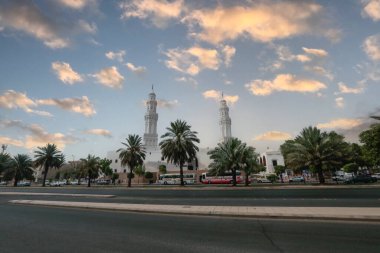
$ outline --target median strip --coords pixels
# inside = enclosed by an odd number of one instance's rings
[[[272,218],[301,219],[317,219],[338,220],[361,221],[380,221],[380,208],[346,207],[271,207],[231,206],[202,206],[180,205],[164,205],[142,204],[108,203],[86,202],[52,201],[36,200],[11,200],[10,203],[17,204],[36,205],[60,207],[96,209],[120,211],[147,212],[152,213],[175,214],[204,215],[227,216],[233,217]]]
[[[83,197],[102,198],[111,198],[116,196],[114,195],[109,195],[91,194],[75,194],[57,193],[45,193],[27,192],[0,192],[0,195],[13,195],[38,196],[57,196],[76,197]]]

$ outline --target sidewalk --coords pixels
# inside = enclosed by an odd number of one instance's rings
[[[6,195],[10,196],[15,195],[36,196],[58,196],[77,197],[82,197],[101,198],[111,198],[115,197],[115,195],[111,195],[93,194],[84,194],[58,193],[46,193],[28,192],[0,192],[0,196],[2,195]]]
[[[81,208],[120,211],[143,212],[150,213],[173,214],[196,215],[205,215],[249,218],[273,218],[296,219],[308,219],[331,220],[360,221],[380,221],[380,208],[342,207],[264,207],[234,206],[201,206],[179,205],[163,205],[141,204],[107,203],[85,202],[53,201],[35,200],[12,200],[8,202],[15,204],[49,206],[71,208]]]

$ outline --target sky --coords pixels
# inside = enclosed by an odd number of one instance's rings
[[[121,143],[130,134],[144,135],[145,102],[153,86],[158,100],[158,136],[164,134],[171,121],[182,119],[189,123],[193,132],[197,130],[201,148],[215,147],[221,138],[219,126],[219,103],[222,92],[229,105],[232,124],[232,135],[255,147],[258,152],[278,148],[285,140],[295,138],[305,126],[315,126],[325,131],[335,131],[345,135],[347,141],[357,142],[359,133],[375,122],[368,116],[380,114],[379,98],[380,92],[380,0],[354,0],[320,1],[298,0],[294,1],[256,0],[235,1],[145,0],[118,1],[84,0],[45,0],[33,1],[5,0],[0,2],[0,143],[8,145],[6,150],[13,155],[24,153],[32,155],[35,149],[54,142],[69,160],[82,158],[90,154],[105,157],[108,152],[122,147]]]

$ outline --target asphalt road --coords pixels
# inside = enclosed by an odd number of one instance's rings
[[[105,194],[111,194],[116,196],[115,198],[105,199],[57,197],[33,196],[0,196],[0,203],[5,203],[9,200],[14,199],[30,199],[53,200],[88,201],[127,203],[146,204],[208,205],[239,206],[300,206],[322,207],[326,206],[335,207],[380,207],[380,188],[335,188],[331,187],[321,188],[293,189],[267,189],[259,188],[223,190],[219,189],[191,189],[187,188],[182,190],[168,188],[152,189],[143,189],[139,188],[125,189],[99,188],[93,188],[77,187],[71,188],[67,187],[57,188],[23,188],[1,187],[0,192],[11,191],[42,192],[72,193]]]
[[[0,228],[0,249],[1,253],[16,252],[89,252],[93,253],[102,252],[198,252],[229,252],[336,252],[380,252],[380,223],[360,223],[307,221],[222,218],[216,217],[177,216],[132,213],[124,212],[109,212],[94,210],[90,210],[55,208],[13,205],[1,203],[0,208],[1,223]]]

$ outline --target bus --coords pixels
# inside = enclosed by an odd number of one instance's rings
[[[203,172],[201,177],[203,185],[204,184],[232,184],[233,182],[232,172],[226,172],[221,175],[213,176],[206,172]],[[240,171],[236,171],[236,183],[243,183],[244,179],[241,175],[241,173]]]
[[[168,185],[171,184],[171,185],[180,184],[181,182],[179,173],[173,173],[169,174],[163,174],[159,176],[158,184]],[[196,175],[194,174],[183,174],[184,184],[194,184],[196,181]]]

